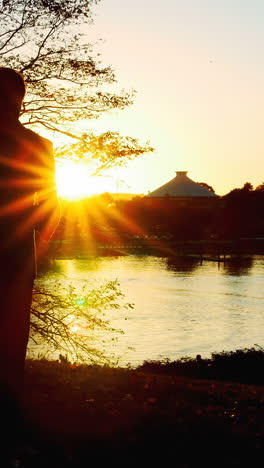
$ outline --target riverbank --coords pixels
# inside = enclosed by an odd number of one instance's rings
[[[193,255],[201,258],[212,255],[215,259],[230,257],[228,256],[242,257],[246,255],[264,255],[264,238],[244,238],[233,240],[218,240],[214,239],[200,240],[179,240],[168,238],[165,236],[161,237],[153,236],[137,236],[132,239],[127,239],[122,242],[111,244],[91,243],[90,239],[75,240],[71,239],[59,239],[51,241],[47,257],[52,258],[75,258],[81,256],[107,256],[138,255],[147,255],[178,256]]]
[[[156,363],[156,368],[151,369],[149,364],[137,369],[115,368],[104,366],[78,366],[66,362],[62,363],[51,361],[27,361],[25,388],[25,403],[26,429],[14,452],[18,464],[12,466],[31,467],[83,467],[92,464],[112,463],[116,466],[150,466],[159,460],[163,466],[191,467],[199,465],[208,466],[253,466],[262,454],[264,446],[264,383],[255,384],[235,382],[230,378],[223,382],[223,376],[212,375],[208,378],[200,378],[201,361],[197,358],[189,361],[189,376],[186,375],[186,359],[174,366],[174,371],[170,362]],[[222,368],[235,365],[234,355],[227,356],[224,366],[222,354]],[[264,352],[258,351],[255,370],[261,372],[259,356]]]

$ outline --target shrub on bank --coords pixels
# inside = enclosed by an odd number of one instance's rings
[[[212,353],[210,358],[204,359],[199,355],[194,358],[186,357],[173,361],[167,359],[159,361],[146,361],[137,369],[143,372],[167,375],[187,376],[192,377],[218,380],[231,381],[250,384],[264,384],[264,349],[260,347],[257,349],[253,347],[251,348],[239,349],[235,351],[223,351],[219,353]]]

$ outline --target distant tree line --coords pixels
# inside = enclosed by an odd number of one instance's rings
[[[236,240],[242,238],[255,238],[264,237],[264,183],[253,189],[253,185],[248,182],[241,188],[235,188],[222,197],[204,199],[200,198],[184,199],[176,199],[172,197],[165,197],[161,199],[148,197],[136,196],[130,200],[114,200],[110,193],[86,199],[80,202],[64,202],[64,215],[57,233],[57,239],[70,238],[77,240],[85,237],[92,242],[102,244],[119,244],[151,238],[169,240],[208,240],[212,239],[225,240]]]
[[[232,190],[227,194],[221,198],[216,220],[216,234],[221,238],[226,238],[237,239],[243,237],[264,237],[264,183],[261,184],[254,189],[251,183],[247,182],[242,188],[236,188]]]

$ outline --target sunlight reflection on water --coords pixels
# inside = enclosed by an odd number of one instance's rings
[[[136,304],[133,311],[118,311],[116,319],[113,315],[113,326],[120,328],[126,333],[118,338],[118,344],[113,350],[120,358],[119,365],[137,365],[145,360],[165,358],[175,359],[184,356],[193,356],[200,354],[205,357],[214,352],[233,350],[257,345],[262,346],[264,333],[264,294],[263,290],[264,270],[264,258],[257,256],[223,264],[207,261],[200,264],[199,258],[163,258],[152,256],[129,256],[119,257],[103,257],[54,261],[53,268],[44,275],[46,283],[57,278],[66,283],[70,282],[78,288],[84,279],[98,284],[105,280],[118,279],[126,301]]]

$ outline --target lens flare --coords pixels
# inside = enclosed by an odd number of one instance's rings
[[[104,182],[101,177],[91,176],[87,167],[84,163],[78,163],[71,161],[66,161],[68,162],[57,163],[56,168],[56,180],[58,195],[62,198],[70,200],[76,200],[85,198],[95,194],[98,194],[106,191]]]

